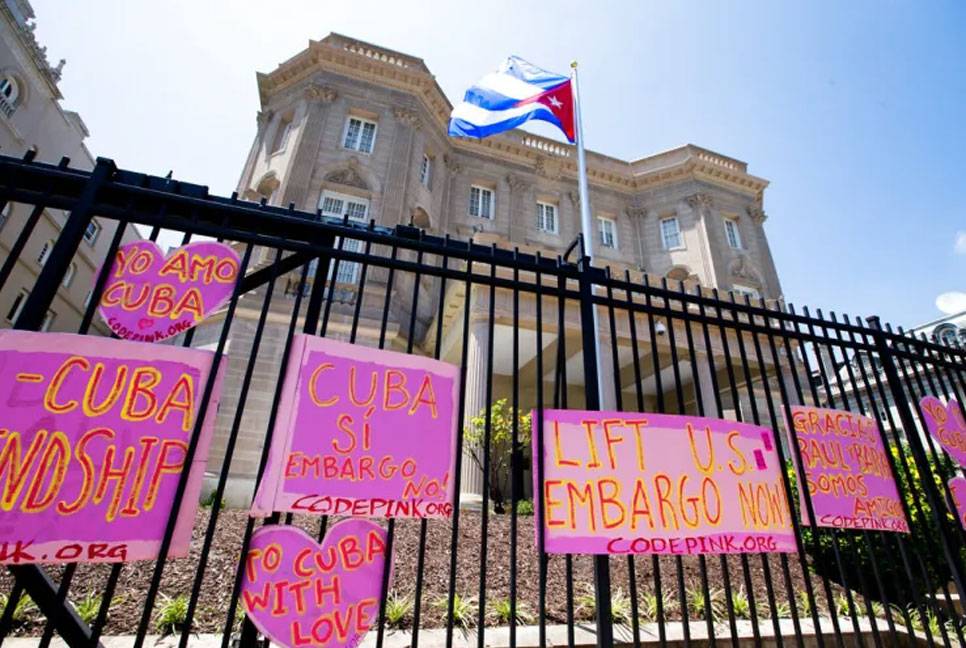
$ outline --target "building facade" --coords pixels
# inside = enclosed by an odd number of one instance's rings
[[[57,66],[50,66],[46,56],[46,48],[40,46],[34,35],[33,10],[27,0],[0,0],[0,152],[9,155],[21,155],[33,150],[37,160],[56,164],[62,157],[68,157],[73,168],[90,169],[95,163],[84,142],[89,133],[80,116],[60,106],[62,97],[58,85],[65,62],[61,60]],[[94,217],[43,323],[43,331],[77,332],[88,303],[96,272],[105,257],[117,223]],[[9,327],[14,324],[66,220],[66,214],[57,209],[44,209],[12,271],[0,302],[0,327]],[[0,212],[0,263],[6,262],[13,247],[31,217],[31,209],[23,205],[5,204]],[[92,329],[101,334],[109,334],[107,326],[95,318]],[[133,226],[128,226],[123,242],[133,240],[139,237]]]
[[[254,140],[238,184],[240,197],[364,222],[373,219],[377,225],[411,224],[432,232],[553,257],[564,252],[580,230],[574,147],[518,130],[479,141],[447,137],[447,124],[451,106],[423,60],[332,33],[267,73],[257,75],[261,104]],[[690,289],[719,289],[773,301],[781,299],[781,289],[764,230],[763,196],[768,182],[749,173],[745,162],[690,144],[628,162],[588,150],[587,160],[598,264],[640,280],[683,282]],[[447,326],[469,304],[471,313],[466,415],[471,417],[486,407],[485,390],[489,336],[487,295],[453,295],[453,308],[442,309],[444,321],[436,321],[438,296],[427,290],[410,331],[408,310],[391,311],[384,346],[403,350],[412,336],[416,352],[431,353],[440,334],[442,359],[458,362],[462,333],[459,326]],[[285,318],[270,320],[260,350],[251,394],[264,402],[249,402],[232,463],[228,499],[244,503],[251,491],[285,334]],[[379,336],[385,276],[376,271],[368,274],[363,295],[355,294],[359,267],[344,262],[329,282],[343,306],[363,299],[356,342],[375,345]],[[516,368],[501,350],[509,347],[508,300],[496,297],[494,394],[505,393],[514,371],[522,377],[524,407],[529,409],[537,380],[552,381],[552,376],[537,376],[531,364],[536,351],[524,352]],[[232,329],[232,348],[245,358],[259,312],[241,304]],[[334,308],[327,335],[347,338],[353,309]],[[230,366],[222,405],[230,413],[244,367]],[[211,465],[220,465],[231,417],[223,417],[216,434]],[[479,492],[480,479],[470,462],[464,462],[463,490]],[[617,327],[623,362],[632,362],[627,331]],[[521,304],[520,326],[534,328],[533,304]],[[665,336],[660,342],[662,370],[671,363]],[[198,343],[212,343],[216,326],[195,336]],[[411,286],[393,285],[403,303]],[[294,277],[279,300],[292,299]],[[687,380],[711,385],[707,373]],[[580,394],[582,380],[569,380],[569,387]],[[255,263],[269,263],[269,257],[255,253]],[[580,361],[575,348],[566,362]],[[556,335],[543,336],[549,349]],[[655,398],[652,379],[647,398]],[[639,344],[650,344],[644,331]]]

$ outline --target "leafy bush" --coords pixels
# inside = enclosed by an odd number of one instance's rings
[[[510,625],[511,618],[515,617],[515,623],[518,625],[528,625],[533,623],[535,617],[531,612],[529,608],[524,602],[518,601],[515,610],[511,610],[510,600],[506,597],[498,600],[491,605],[491,615],[496,621],[502,625]]]
[[[393,589],[387,597],[385,605],[385,612],[386,624],[391,628],[404,628],[409,622],[408,618],[414,608],[414,602],[412,598],[408,596],[401,596]]]
[[[464,598],[457,593],[453,599],[453,621],[456,626],[460,627],[463,631],[467,631],[475,625],[478,610],[478,606],[475,598],[469,597]],[[444,596],[438,598],[432,602],[432,606],[445,617],[449,611],[449,599]]]
[[[73,605],[79,617],[88,625],[92,624],[97,617],[100,609],[102,597],[93,592],[91,592]]]
[[[639,612],[641,617],[648,622],[658,622],[658,598],[656,594],[652,592],[647,592],[640,596]],[[675,608],[675,603],[666,592],[662,597],[661,603],[665,617]]]
[[[532,500],[519,500],[516,506],[516,510],[518,515],[530,516],[534,515],[534,506]]]
[[[163,601],[158,611],[158,615],[156,624],[159,631],[164,635],[173,633],[182,630],[187,617],[189,598],[184,595],[178,595],[174,597],[169,597],[162,594]]]
[[[725,601],[723,590],[716,588],[709,588],[710,602],[705,596],[703,589],[699,586],[687,592],[687,601],[689,614],[696,618],[705,619],[710,610],[711,620],[714,621],[726,615]]]
[[[38,612],[38,608],[29,595],[25,593],[22,593],[14,608],[11,618],[14,625],[18,626],[28,622],[33,615]],[[10,598],[5,594],[0,594],[0,611],[5,610]]]
[[[633,610],[631,598],[622,588],[616,587],[611,594],[611,619],[613,623],[624,624],[630,623],[633,617]],[[576,600],[579,608],[592,617],[596,615],[596,598],[594,590],[592,586],[587,585],[582,592],[577,595]]]
[[[732,593],[731,599],[732,609],[736,619],[751,619],[751,607],[748,596],[745,593],[743,589]]]
[[[513,476],[511,472],[514,450],[518,456],[522,468],[526,464],[525,459],[526,453],[530,446],[531,432],[531,415],[518,410],[514,411],[505,398],[493,402],[489,411],[490,418],[489,449],[489,481],[490,495],[496,512],[504,514],[507,497]],[[486,438],[486,419],[487,411],[485,407],[475,416],[471,418],[464,431],[464,447],[474,463],[482,472],[484,465]],[[513,432],[514,422],[517,427],[517,447],[513,447]]]

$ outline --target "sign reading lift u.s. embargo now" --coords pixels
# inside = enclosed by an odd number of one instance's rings
[[[453,365],[413,355],[391,352],[300,334],[294,338],[265,476],[259,486],[252,511],[257,516],[279,511],[376,517],[449,517],[452,513],[457,407],[458,369]]]
[[[543,496],[545,547],[548,553],[637,554],[707,554],[773,552],[793,552],[797,548],[772,430],[727,420],[657,414],[566,410],[543,410],[543,448],[539,447],[540,412],[533,413],[533,456],[543,454],[544,480],[541,486],[536,469],[534,491]]]
[[[190,471],[168,556],[182,556],[187,553],[220,392],[221,369],[217,375],[190,467],[184,464],[214,356],[210,351],[128,342],[81,335],[0,331],[0,564],[89,561],[114,562],[156,558],[175,499],[177,485],[185,469]]]

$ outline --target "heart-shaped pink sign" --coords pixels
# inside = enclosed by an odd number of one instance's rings
[[[195,326],[225,303],[231,296],[238,280],[240,264],[238,255],[230,246],[212,241],[194,242],[175,249],[165,256],[155,242],[138,240],[119,247],[99,303],[99,312],[112,331],[121,338],[138,341],[153,342],[172,337]]]
[[[386,530],[374,522],[355,518],[341,521],[330,528],[321,545],[303,531],[293,526],[271,525],[261,527],[252,536],[246,558],[241,594],[245,611],[258,630],[275,643],[292,648],[310,646],[355,648],[378,619],[380,595],[384,569],[391,569],[391,562],[386,561]]]
[[[946,405],[933,396],[925,396],[920,401],[920,408],[925,420],[927,429],[949,455],[962,467],[966,468],[966,424],[959,404],[956,399],[949,399]]]

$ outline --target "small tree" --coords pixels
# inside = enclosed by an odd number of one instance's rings
[[[531,438],[531,415],[514,409],[508,405],[507,399],[503,398],[492,403],[489,412],[489,445],[490,449],[489,464],[489,494],[496,512],[503,513],[512,478],[514,449],[517,451],[519,464],[518,470],[522,470]],[[476,466],[483,472],[487,424],[485,407],[475,416],[470,419],[469,424],[464,430],[464,446]],[[513,447],[514,421],[517,425],[517,448]]]

